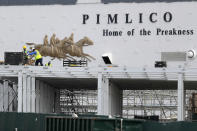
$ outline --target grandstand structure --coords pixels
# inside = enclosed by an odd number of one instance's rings
[[[23,112],[40,113],[91,114],[106,115],[110,117],[116,117],[133,118],[136,116],[159,116],[159,120],[176,120],[181,121],[191,119],[191,111],[189,99],[197,88],[197,63],[196,56],[197,48],[196,44],[197,38],[196,8],[197,2],[189,0],[151,0],[149,1],[139,0],[36,0],[0,0],[0,42],[1,46],[0,51],[0,111],[5,112]],[[56,40],[61,40],[74,34],[72,40],[76,42],[83,38],[87,37],[93,41],[93,45],[85,45],[81,48],[84,54],[92,56],[96,59],[87,62],[85,67],[75,66],[76,62],[70,66],[62,66],[62,60],[52,60],[52,67],[40,66],[35,66],[13,65],[2,62],[5,56],[4,52],[20,52],[25,43],[32,43],[39,44],[43,43],[44,36],[48,35],[48,42],[54,33],[56,36]],[[48,57],[43,57],[43,62],[46,63],[52,59]],[[28,49],[33,46],[27,46]]]

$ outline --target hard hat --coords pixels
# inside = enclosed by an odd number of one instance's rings
[[[35,48],[32,48],[32,50],[35,50]]]
[[[26,49],[26,46],[24,44],[23,49]]]

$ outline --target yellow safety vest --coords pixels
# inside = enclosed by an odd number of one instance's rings
[[[26,49],[24,52],[23,50],[24,58],[27,59],[29,58],[27,54],[28,54]]]
[[[36,61],[37,60],[42,58],[42,57],[39,52],[38,50],[34,50],[36,51],[36,55],[34,55]]]
[[[47,64],[49,63],[45,64],[45,66],[50,66],[51,68],[52,64]]]

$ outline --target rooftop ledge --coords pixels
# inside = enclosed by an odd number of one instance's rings
[[[24,74],[33,76],[38,77],[52,77],[59,78],[57,77],[64,78],[97,78],[98,74],[102,74],[104,77],[112,79],[114,78],[129,79],[138,79],[159,80],[177,80],[178,78],[178,74],[183,74],[183,79],[187,81],[197,81],[197,68],[149,68],[145,68],[123,67],[55,67],[35,66],[22,66],[4,65],[0,65],[0,76],[17,77],[18,77],[19,72],[20,72]]]

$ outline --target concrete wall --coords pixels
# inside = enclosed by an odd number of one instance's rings
[[[73,32],[74,34],[74,41],[77,41],[85,36],[87,36],[94,41],[94,45],[84,47],[84,52],[90,54],[96,58],[96,61],[89,63],[89,66],[103,64],[101,57],[104,53],[112,53],[113,64],[139,67],[142,66],[154,66],[154,62],[161,59],[161,52],[184,52],[190,49],[197,49],[196,43],[197,39],[197,22],[196,24],[197,18],[196,8],[197,2],[177,2],[173,3],[127,3],[105,4],[88,4],[66,5],[36,6],[0,6],[0,26],[1,30],[0,35],[1,36],[0,41],[1,46],[0,53],[0,59],[3,59],[4,51],[21,51],[23,45],[27,42],[42,43],[45,34],[48,34],[49,39],[54,32],[62,40],[66,35],[67,37]],[[157,28],[164,30],[164,33],[170,30],[173,32],[173,29],[178,30],[188,30],[194,32],[190,34],[174,35],[156,35],[157,31]],[[104,36],[103,33],[107,31],[122,31],[122,36]],[[172,21],[166,23],[163,18],[166,12],[170,12],[172,15]],[[139,35],[142,29],[151,31],[151,35]],[[114,17],[117,13],[117,23],[108,23],[109,19]],[[196,60],[188,62],[188,66],[196,66],[197,64]],[[83,25],[83,15],[89,15],[89,19]],[[51,63],[55,66],[58,65],[62,66],[62,62],[57,60],[57,61]],[[172,62],[168,65],[177,67],[180,62]],[[129,14],[128,21],[133,23],[126,23],[126,14]],[[154,13],[151,18],[156,22],[154,23],[150,21],[151,13]],[[45,57],[44,64],[48,61]],[[169,19],[169,15],[167,15],[167,19]],[[130,35],[127,34],[130,30]],[[132,29],[134,33],[132,36]],[[100,21],[97,20],[98,16]],[[140,21],[144,21],[141,24]]]

